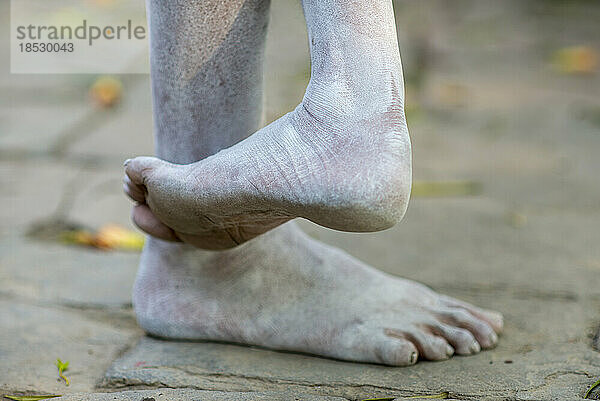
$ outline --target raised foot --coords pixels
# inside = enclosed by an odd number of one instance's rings
[[[303,105],[234,146],[193,164],[176,165],[151,157],[140,157],[126,161],[125,192],[138,203],[133,212],[133,220],[142,229],[155,237],[172,241],[181,240],[201,248],[224,249],[236,246],[296,217],[303,217],[330,228],[347,231],[376,231],[389,228],[402,218],[407,207],[411,182],[410,149],[408,134],[402,112],[394,109],[373,116],[369,119],[351,122],[349,118],[323,118]]]
[[[495,345],[503,325],[502,316],[498,313],[484,310],[461,301],[438,294],[423,285],[379,272],[337,249],[327,246],[308,237],[291,222],[235,249],[217,253],[198,250],[183,244],[175,244],[151,239],[143,254],[141,267],[134,287],[134,306],[140,326],[153,335],[176,339],[216,340],[263,346],[273,349],[297,351],[345,360],[400,366],[415,364],[418,359],[443,360],[455,354],[470,355]]]

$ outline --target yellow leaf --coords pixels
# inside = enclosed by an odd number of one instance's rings
[[[121,81],[113,77],[105,76],[97,79],[90,88],[90,95],[93,101],[101,107],[111,107],[117,104],[121,100],[123,88]]]
[[[93,246],[94,242],[94,235],[88,231],[84,230],[68,230],[62,232],[60,236],[62,241],[68,244],[73,244]]]
[[[5,395],[6,398],[17,401],[34,401],[43,400],[51,398],[61,397],[63,395],[43,395],[23,396],[9,395]]]
[[[99,229],[95,237],[96,245],[101,248],[112,249],[135,250],[141,250],[144,244],[144,237],[138,233],[114,224],[108,224]]]
[[[571,46],[556,51],[553,58],[554,64],[558,71],[565,74],[589,74],[595,72],[598,66],[599,58],[598,52],[593,48],[586,46]]]
[[[449,397],[449,393],[447,392],[443,392],[438,394],[432,395],[412,396],[411,396],[405,398],[418,399],[446,399]]]
[[[136,232],[127,229],[115,224],[107,224],[99,229],[96,233],[85,229],[65,230],[60,233],[60,239],[65,243],[69,244],[91,246],[99,249],[110,250],[115,249],[133,251],[140,251],[143,247],[145,241],[144,236]]]

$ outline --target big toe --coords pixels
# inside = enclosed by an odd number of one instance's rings
[[[145,156],[126,160],[124,163],[125,168],[125,172],[133,184],[138,185],[145,185],[148,178],[158,169],[169,163],[155,157],[145,157]]]
[[[393,337],[387,335],[383,336],[375,336],[370,339],[378,341],[375,354],[376,358],[375,362],[393,366],[407,366],[415,364],[418,360],[419,352],[415,344],[405,338]]]
[[[392,366],[406,366],[415,364],[418,360],[419,352],[416,345],[405,337],[389,335],[387,331],[375,326],[362,326],[356,329],[346,330],[330,344],[325,352],[315,352],[325,354],[339,359],[382,364]]]
[[[132,219],[136,226],[145,232],[157,238],[168,241],[179,242],[180,240],[174,230],[167,226],[158,219],[147,205],[143,204],[138,204],[133,207],[132,214]]]

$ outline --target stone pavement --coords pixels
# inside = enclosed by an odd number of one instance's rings
[[[551,2],[435,1],[395,2],[407,81],[407,110],[414,147],[415,180],[470,180],[482,185],[481,193],[461,197],[413,198],[406,219],[393,229],[377,234],[343,234],[301,222],[308,234],[338,246],[385,271],[424,282],[436,290],[505,313],[506,329],[497,348],[474,356],[397,368],[352,363],[236,345],[206,342],[171,342],[145,337],[136,324],[129,300],[139,254],[101,251],[32,238],[28,233],[69,221],[95,227],[114,222],[130,228],[128,202],[121,193],[121,160],[136,154],[152,154],[150,94],[147,76],[123,76],[124,100],[116,109],[100,110],[87,101],[86,92],[94,76],[10,76],[7,62],[0,63],[0,358],[0,394],[66,394],[66,400],[320,400],[410,397],[448,392],[451,399],[482,400],[577,400],[600,375],[600,353],[591,346],[600,323],[600,187],[597,176],[600,169],[600,74],[570,75],[556,73],[550,62],[552,53],[561,47],[584,44],[600,51],[596,25],[600,7],[592,2]],[[285,0],[273,2],[267,54],[267,118],[272,121],[298,103],[309,74],[302,16],[298,4]],[[8,60],[8,0],[0,0],[0,60]],[[69,388],[58,380],[55,359],[69,360]]]

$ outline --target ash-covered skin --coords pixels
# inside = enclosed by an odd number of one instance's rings
[[[329,227],[354,231],[369,231],[387,228],[401,218],[407,206],[411,178],[410,145],[403,110],[403,82],[391,3],[387,0],[305,0],[303,4],[308,28],[312,65],[311,80],[302,103],[294,110],[260,131],[262,61],[269,3],[262,0],[230,1],[225,5],[217,0],[148,0],[148,13],[151,37],[151,65],[157,154],[159,158],[136,158],[127,162],[125,190],[139,204],[134,207],[133,221],[157,238],[188,243],[168,242],[150,237],[144,250],[132,298],[140,325],[151,334],[171,338],[222,340],[311,353],[342,359],[402,366],[415,363],[419,357],[436,361],[457,354],[470,354],[495,345],[502,323],[502,316],[437,294],[421,284],[383,274],[342,252],[307,237],[291,222],[255,237],[299,215]],[[214,252],[198,248],[231,249]]]
[[[177,238],[201,248],[220,249],[235,246],[295,217],[303,217],[330,228],[347,231],[375,231],[389,228],[402,218],[407,207],[411,181],[410,143],[403,108],[403,89],[402,72],[391,3],[378,0],[340,4],[332,1],[304,2],[311,53],[311,79],[302,102],[296,109],[237,144],[192,164],[171,164],[155,158],[137,158],[127,162],[126,192],[141,205],[134,213],[134,221],[148,233],[167,240]],[[226,133],[231,134],[231,127],[206,126],[206,107],[195,108],[185,99],[217,95],[204,89],[198,91],[198,80],[208,78],[202,67],[193,68],[206,57],[204,50],[195,56],[191,49],[201,45],[192,38],[213,31],[218,44],[208,46],[211,50],[227,44],[220,29],[184,27],[192,32],[169,33],[157,39],[156,28],[152,33],[153,51],[160,54],[153,59],[153,68],[163,73],[154,83],[156,107],[161,112],[157,124],[177,136],[202,129],[209,145]],[[216,71],[208,87],[237,85],[223,76],[231,64]],[[222,91],[224,96],[232,97],[252,89],[245,83]],[[160,13],[170,15],[177,12],[167,3],[160,6]],[[175,49],[171,55],[179,61],[165,61],[164,49]],[[180,109],[170,112],[172,106],[184,108],[191,115],[179,119]],[[193,21],[187,14],[172,17],[178,21]],[[243,95],[257,109],[261,100]],[[227,120],[239,110],[227,106]],[[225,16],[223,24],[229,24],[232,18]],[[245,103],[238,109],[249,109]],[[239,47],[231,52],[243,52]],[[230,10],[237,13],[237,5]]]
[[[401,366],[415,363],[418,357],[431,360],[447,359],[454,354],[468,355],[495,345],[502,322],[501,316],[438,294],[421,284],[382,273],[341,251],[310,238],[291,221],[239,247],[226,251],[208,252],[195,249],[184,244],[175,244],[153,239],[144,253],[135,288],[134,302],[139,323],[146,331],[161,337],[181,339],[206,339],[258,345],[276,349],[298,351],[347,360]]]

